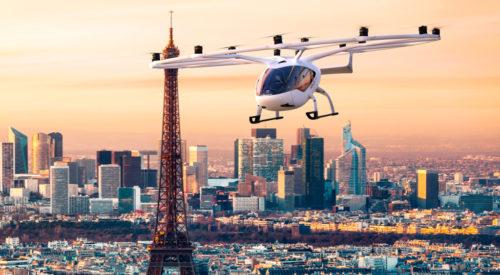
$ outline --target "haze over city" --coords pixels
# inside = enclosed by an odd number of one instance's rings
[[[326,139],[325,150],[339,152],[341,128],[348,120],[352,121],[356,135],[372,153],[394,152],[499,153],[500,128],[498,124],[500,116],[500,59],[496,52],[500,45],[499,34],[500,2],[487,0],[472,6],[469,1],[386,1],[351,3],[340,1],[259,1],[255,2],[211,1],[154,1],[139,4],[135,1],[93,1],[77,2],[55,1],[23,1],[2,6],[0,23],[3,27],[0,43],[0,88],[2,95],[0,106],[0,130],[12,125],[29,135],[36,132],[57,130],[64,133],[67,153],[91,154],[98,148],[120,149],[125,148],[156,149],[159,137],[162,90],[162,73],[148,68],[149,52],[159,50],[167,42],[168,10],[174,10],[175,40],[182,54],[191,54],[194,45],[201,44],[209,51],[232,44],[254,45],[272,42],[261,37],[280,32],[292,32],[284,36],[285,42],[306,35],[322,38],[349,37],[355,35],[359,26],[369,24],[371,33],[414,33],[418,25],[440,26],[445,30],[440,43],[393,50],[389,53],[376,52],[355,56],[355,74],[343,76],[326,76],[321,85],[331,91],[340,116],[310,122],[302,109],[286,112],[284,120],[263,124],[278,129],[278,134],[290,145],[295,138],[295,128],[302,126],[310,127]],[[248,116],[253,115],[256,76],[264,67],[253,65],[240,67],[181,70],[179,87],[183,138],[191,144],[207,144],[214,155],[219,151],[230,152],[234,138],[249,135]],[[342,65],[347,61],[342,58],[332,58],[331,63]],[[6,131],[0,131],[0,139],[6,139]]]

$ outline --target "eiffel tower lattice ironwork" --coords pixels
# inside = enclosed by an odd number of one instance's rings
[[[159,193],[157,207],[156,221],[152,244],[150,248],[150,260],[147,275],[169,274],[177,274],[188,275],[195,274],[192,256],[193,248],[190,242],[187,225],[185,201],[183,192],[180,126],[178,91],[178,69],[164,69],[164,97],[162,131],[160,159],[160,168]],[[170,33],[169,42],[163,53],[163,58],[171,58],[179,56],[179,51],[173,42],[172,14],[171,10],[170,15]]]

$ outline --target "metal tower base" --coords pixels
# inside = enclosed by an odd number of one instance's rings
[[[150,275],[175,274],[190,275],[194,275],[195,273],[192,260],[192,256],[193,248],[151,248],[150,252],[150,256],[151,256],[147,274]]]

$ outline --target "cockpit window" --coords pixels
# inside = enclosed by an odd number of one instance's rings
[[[274,95],[286,92],[297,89],[303,92],[308,88],[314,79],[315,75],[314,71],[306,67],[300,66],[288,66],[284,67],[275,69],[268,69],[264,74],[259,83],[257,91],[258,95]]]

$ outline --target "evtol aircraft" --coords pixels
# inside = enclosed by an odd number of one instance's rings
[[[156,69],[175,69],[209,67],[249,64],[264,64],[266,68],[257,80],[256,91],[257,110],[256,115],[249,117],[250,123],[255,124],[265,121],[282,119],[280,112],[296,109],[302,106],[310,100],[313,100],[313,110],[305,113],[308,118],[314,120],[324,117],[337,115],[331,97],[328,92],[319,86],[322,75],[353,73],[353,55],[366,52],[403,47],[436,41],[440,40],[440,28],[433,28],[429,35],[427,26],[420,26],[417,34],[409,34],[368,36],[368,27],[361,27],[358,36],[350,38],[321,40],[313,41],[306,37],[301,38],[300,42],[290,43],[283,43],[283,34],[272,36],[274,44],[270,45],[240,49],[235,46],[231,46],[219,51],[208,53],[203,53],[203,47],[198,45],[194,49],[194,54],[190,55],[164,59],[160,59],[160,54],[154,53],[150,67]],[[348,63],[344,66],[319,68],[313,62],[328,57],[341,54],[348,55]],[[325,114],[319,114],[317,104],[316,93],[325,96],[329,102],[330,112]],[[274,55],[269,57],[255,56],[250,53],[272,50]],[[274,111],[274,117],[266,118],[260,118],[263,110]],[[296,54],[289,56],[281,56],[281,50],[292,50]],[[317,50],[313,54],[305,54],[309,50]]]

